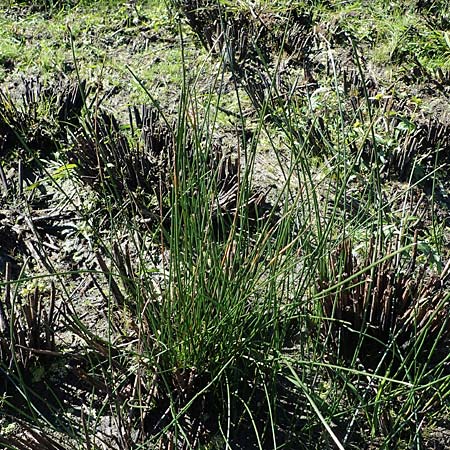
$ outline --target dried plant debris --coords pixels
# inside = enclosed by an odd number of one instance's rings
[[[326,327],[341,357],[352,359],[356,354],[366,366],[375,368],[384,357],[387,364],[393,361],[399,362],[412,357],[429,358],[431,349],[437,352],[450,339],[450,327],[448,323],[449,307],[448,299],[450,274],[450,263],[439,273],[432,272],[425,264],[417,264],[417,240],[410,258],[401,253],[391,257],[383,258],[401,247],[398,242],[390,243],[383,252],[372,240],[364,263],[359,263],[353,253],[351,240],[346,240],[330,258],[329,272],[326,277],[322,276],[319,281],[319,292],[323,291],[327,292],[321,301],[324,315],[327,319]]]
[[[80,116],[84,101],[83,97],[86,89],[86,83],[73,83],[61,78],[54,83],[45,86],[39,78],[23,81],[22,94],[22,99],[14,99],[7,93],[0,90],[0,157],[5,158],[18,150],[24,157],[29,149],[37,156],[48,156],[63,142],[67,141],[65,128],[70,124],[76,124]]]
[[[113,115],[102,111],[94,117],[88,118],[74,135],[74,144],[69,154],[69,159],[76,164],[77,171],[83,181],[91,185],[95,191],[101,194],[109,194],[117,201],[123,202],[135,200],[138,192],[155,195],[158,199],[168,191],[170,152],[173,151],[172,130],[160,123],[158,114],[152,110],[145,108],[142,116],[135,110],[136,124],[142,126],[143,145],[133,144],[131,140],[122,130],[118,122]],[[130,126],[134,126],[131,117]]]
[[[25,245],[18,232],[13,227],[9,220],[8,214],[4,211],[0,211],[0,275],[3,276],[5,275],[6,266],[7,262],[15,280],[19,271],[17,259],[25,252]]]
[[[259,109],[270,99],[269,107],[275,107],[278,99],[282,98],[290,92],[292,85],[286,81],[284,75],[289,75],[289,68],[308,64],[308,57],[312,19],[305,11],[294,8],[289,9],[279,16],[254,7],[244,11],[235,10],[230,7],[225,7],[215,0],[183,0],[178,2],[179,7],[186,17],[189,24],[207,49],[218,55],[223,55],[225,63],[242,84],[255,106]]]
[[[368,107],[377,121],[373,120],[373,137],[365,136],[363,143],[357,139],[349,144],[352,151],[356,154],[362,149],[361,155],[367,167],[377,163],[379,168],[379,173],[382,179],[396,179],[400,181],[408,181],[412,176],[414,180],[422,178],[427,174],[431,174],[435,169],[450,164],[450,131],[449,124],[442,117],[429,116],[417,110],[417,105],[408,97],[401,98],[393,92],[383,92],[376,82],[370,78],[363,80],[355,70],[343,70],[340,74],[342,79],[344,92],[349,96],[348,109],[350,114],[345,117],[350,121],[357,117],[360,123],[367,122]]]
[[[75,163],[81,179],[92,186],[95,191],[103,196],[106,193],[123,207],[128,204],[140,213],[149,221],[163,221],[165,226],[170,225],[170,197],[173,187],[173,180],[175,176],[179,179],[190,174],[189,167],[195,158],[199,158],[214,178],[217,191],[216,199],[211,212],[213,228],[216,228],[223,218],[227,222],[235,215],[237,209],[244,208],[251,221],[260,220],[271,207],[267,201],[267,190],[255,189],[245,195],[241,191],[240,172],[240,162],[215,143],[205,145],[207,155],[194,155],[193,133],[188,130],[185,136],[180,137],[176,124],[169,124],[155,108],[143,107],[141,112],[136,108],[130,111],[130,130],[141,129],[141,140],[136,144],[125,135],[114,116],[103,112],[85,123],[74,136],[75,143],[69,154],[70,161]],[[182,140],[182,150],[187,166],[177,168],[175,154],[178,139]],[[196,195],[191,189],[187,195]]]
[[[227,46],[232,53],[233,61],[238,64],[244,63],[254,58],[258,60],[265,58],[266,63],[272,59],[281,48],[290,55],[301,60],[304,56],[305,51],[304,32],[312,25],[312,18],[302,10],[293,8],[283,12],[283,16],[257,9],[243,10],[226,8],[215,0],[183,0],[178,2],[189,23],[201,40],[205,47],[220,55]]]
[[[435,69],[427,67],[420,63],[417,57],[413,57],[412,66],[402,70],[401,73],[401,80],[408,84],[419,83],[429,83],[428,89],[432,89],[435,96],[436,94],[436,90],[448,98],[450,91],[450,71],[440,68]]]
[[[425,181],[432,178],[426,176],[431,174],[437,169],[441,170],[447,168],[450,162],[450,126],[441,122],[435,118],[431,118],[426,121],[415,123],[407,117],[394,113],[385,123],[384,133],[390,132],[394,139],[389,141],[379,143],[366,139],[363,145],[362,157],[366,164],[370,166],[375,163],[374,154],[379,167],[379,172],[382,179],[396,179],[400,181],[406,181],[410,180],[427,182]],[[356,144],[351,144],[352,150],[357,153]]]
[[[26,450],[34,450],[38,449],[43,450],[67,450],[71,447],[67,447],[58,442],[54,437],[40,429],[34,428],[21,420],[17,425],[18,420],[15,418],[16,426],[19,432],[13,432],[8,435],[0,435],[0,445],[5,446],[2,448]]]
[[[16,280],[26,259],[30,265],[40,267],[50,273],[54,272],[53,266],[55,258],[64,258],[68,253],[74,251],[66,245],[69,238],[74,238],[72,245],[77,246],[75,239],[80,239],[77,235],[77,220],[75,212],[69,209],[60,210],[50,209],[34,209],[28,213],[23,211],[7,210],[0,210],[0,272],[3,272],[6,262],[10,263],[13,278]]]
[[[362,98],[363,100],[366,94],[369,97],[374,97],[378,92],[379,87],[375,79],[371,77],[361,78],[359,71],[355,69],[349,70],[345,67],[338,66],[336,73],[337,76],[342,77],[342,85],[345,94],[356,101]],[[327,68],[327,75],[331,75],[331,70],[333,70],[330,64]],[[355,112],[357,111],[356,103],[351,103]]]
[[[229,155],[227,155],[216,162],[217,166],[212,168],[212,173],[216,174],[217,190],[217,194],[216,201],[212,208],[211,223],[218,237],[223,237],[223,235],[236,217],[246,217],[250,225],[253,226],[265,219],[269,217],[272,206],[267,199],[271,188],[257,188],[249,190],[243,189],[240,177],[240,162]]]
[[[55,284],[51,284],[49,292],[43,293],[37,286],[26,294],[19,292],[19,284],[15,284],[16,289],[12,288],[10,271],[7,264],[5,276],[5,284],[2,290],[2,297],[0,301],[0,360],[5,368],[11,369],[18,364],[21,368],[26,370],[37,357],[54,354],[55,348],[55,327],[56,313],[55,309],[56,293]]]
[[[448,166],[450,162],[450,129],[448,124],[443,124],[437,119],[430,119],[426,122],[417,124],[412,124],[410,130],[398,126],[403,122],[398,119],[392,122],[392,126],[398,133],[404,135],[400,138],[401,144],[393,152],[389,160],[383,168],[389,175],[393,173],[397,175],[400,180],[407,180],[416,164],[421,168],[419,177],[432,172],[435,168],[444,164]]]

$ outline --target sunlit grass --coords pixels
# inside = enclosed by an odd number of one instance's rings
[[[37,177],[33,182],[8,174],[3,200],[15,200],[28,215],[51,193],[61,214],[66,212],[64,264],[55,257],[58,241],[46,242],[46,234],[30,219],[17,216],[17,223],[32,236],[34,265],[24,264],[18,281],[8,277],[0,284],[5,305],[9,321],[31,332],[23,341],[14,325],[1,329],[0,342],[8,352],[8,364],[0,364],[1,374],[12,394],[3,401],[11,421],[25,419],[24,430],[31,436],[30,425],[45,435],[63,436],[68,448],[95,449],[108,445],[120,448],[233,448],[245,444],[252,448],[356,448],[370,444],[379,448],[421,448],[422,428],[447,417],[449,395],[448,356],[442,343],[447,337],[449,303],[445,227],[437,216],[434,195],[447,167],[437,151],[442,142],[424,141],[431,156],[413,152],[411,163],[405,164],[402,182],[396,182],[395,152],[407,151],[408,139],[417,128],[413,108],[396,111],[396,104],[388,104],[392,92],[368,93],[362,59],[355,53],[351,62],[361,78],[361,93],[353,86],[351,104],[329,49],[331,71],[317,82],[326,86],[287,97],[272,107],[270,94],[279,94],[275,76],[257,105],[243,94],[238,72],[231,75],[220,51],[215,56],[196,47],[184,24],[173,22],[170,41],[121,61],[118,51],[128,44],[115,44],[114,26],[126,33],[142,32],[133,21],[135,17],[156,32],[180,16],[160,16],[161,4],[139,4],[133,12],[118,3],[103,3],[100,12],[89,12],[87,0],[74,9],[53,9],[53,25],[45,27],[41,16],[33,16],[34,32],[43,33],[41,50],[27,49],[18,65],[40,60],[39,69],[50,73],[68,58],[81,87],[86,76],[97,84],[79,110],[77,121],[56,122],[56,103],[39,101],[32,122],[44,131],[54,123],[61,125],[56,147],[42,160],[30,137],[16,128],[17,141],[8,158],[25,155]],[[337,20],[356,38],[355,48],[374,52],[388,40],[396,43],[374,55],[380,63],[404,43],[412,53],[415,43],[401,41],[416,16],[399,16],[401,5],[390,5],[384,18],[369,19],[360,2],[337,6],[331,13],[326,5],[300,1],[295,5]],[[83,401],[76,413],[59,399],[61,385],[50,385],[45,376],[60,365],[77,380]],[[29,313],[40,294],[32,289],[39,281],[55,283],[42,298],[57,295],[58,308],[55,345],[44,345],[49,334],[45,307]],[[135,89],[120,107],[103,110],[92,99],[102,95],[109,79],[118,86],[117,72]],[[123,113],[135,100],[151,106],[154,117],[123,119]],[[414,194],[423,188],[433,200],[419,211]],[[107,417],[112,421],[107,443],[101,443],[100,422]],[[0,123],[8,133],[13,119],[0,110]],[[254,13],[258,5],[240,2],[230,6]],[[8,435],[1,433],[0,443],[20,448]],[[262,6],[286,12],[286,2]],[[268,203],[254,201],[263,197],[259,188],[269,189]],[[380,33],[373,42],[367,28],[370,24]],[[34,364],[30,375],[25,364],[30,353]],[[138,19],[149,7],[155,7],[146,19]],[[385,2],[373,3],[380,16]],[[47,449],[59,448],[49,437]],[[42,389],[52,400],[42,402]],[[12,34],[11,21],[4,28]],[[274,70],[261,63],[260,70]]]

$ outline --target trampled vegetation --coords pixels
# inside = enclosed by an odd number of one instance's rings
[[[450,161],[450,11],[447,1],[330,1],[121,0],[4,0],[0,8],[0,447],[7,449],[309,449],[443,449],[449,447],[450,337],[449,165]]]

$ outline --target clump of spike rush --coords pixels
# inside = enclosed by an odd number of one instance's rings
[[[450,329],[448,325],[450,263],[439,273],[431,271],[427,264],[418,262],[416,234],[414,241],[412,253],[408,259],[400,249],[399,240],[390,243],[384,251],[371,240],[365,261],[360,264],[353,253],[351,240],[344,241],[330,258],[328,275],[319,277],[319,294],[323,292],[321,303],[328,335],[337,349],[340,357],[349,360],[357,358],[367,367],[375,368],[382,364],[405,365],[410,358],[428,358],[432,349],[437,352],[450,337]]]

